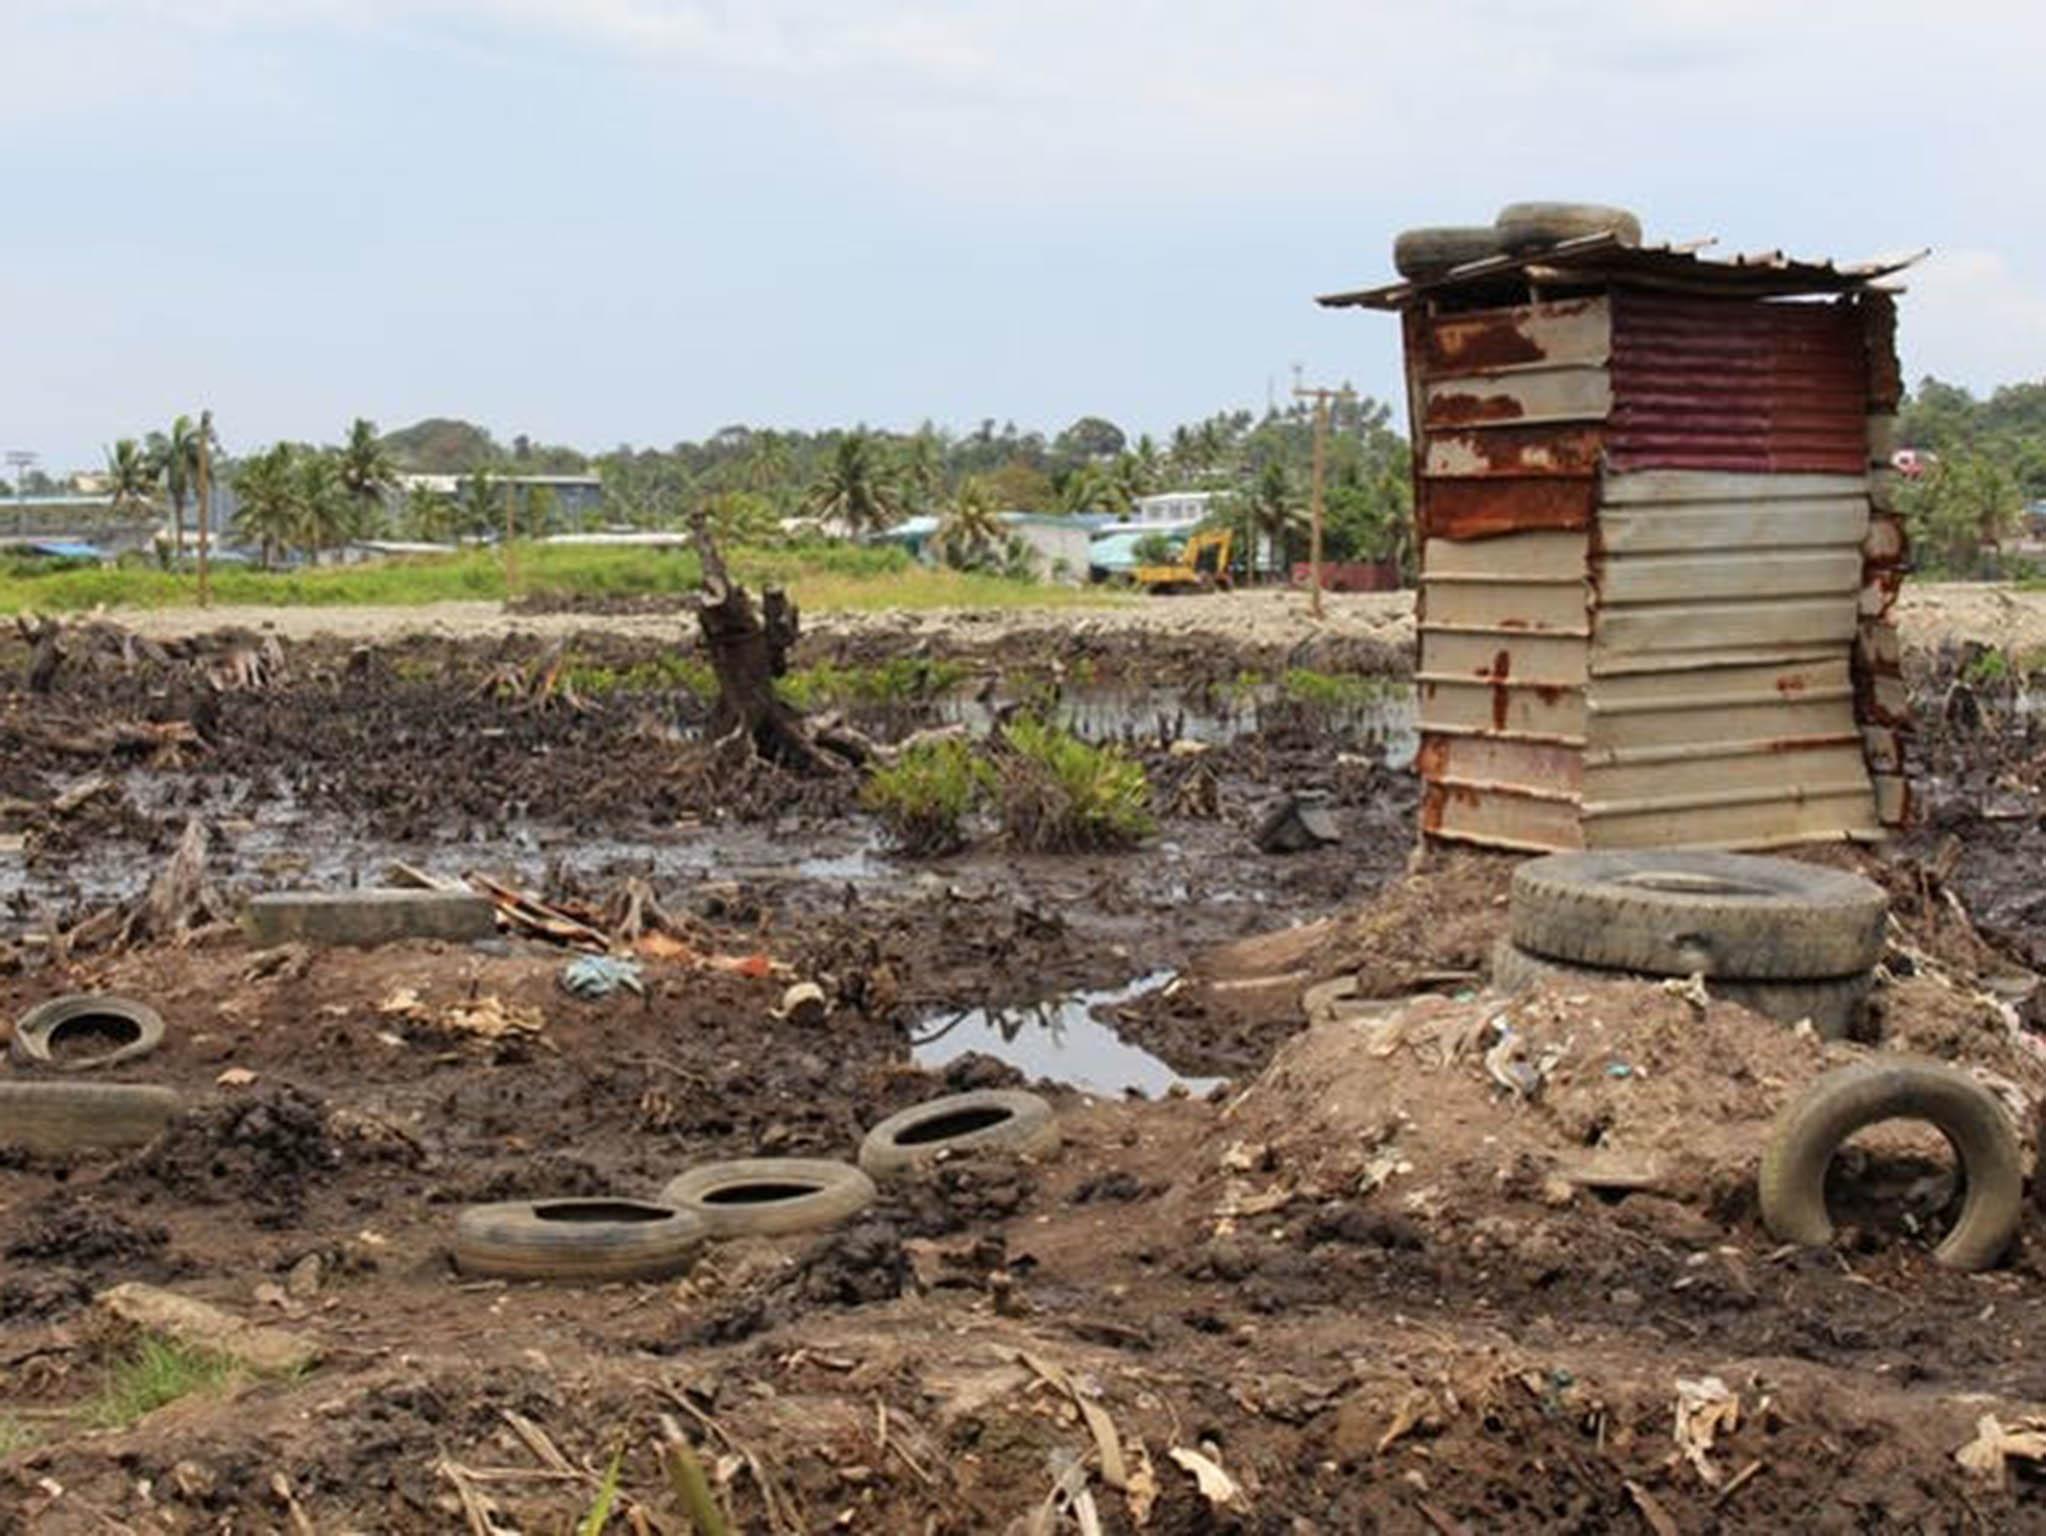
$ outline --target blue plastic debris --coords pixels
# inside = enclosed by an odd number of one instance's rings
[[[561,979],[564,988],[576,997],[586,1000],[599,1000],[609,996],[622,987],[640,996],[646,995],[638,961],[605,955],[584,955],[570,962],[564,969]]]

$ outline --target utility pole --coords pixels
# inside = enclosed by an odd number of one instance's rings
[[[515,518],[516,496],[517,486],[508,476],[505,482],[505,541],[506,599],[508,603],[516,596],[517,582],[517,559],[515,545],[516,529]]]
[[[6,451],[5,460],[13,471],[17,506],[17,533],[25,537],[27,532],[26,492],[25,481],[28,470],[38,461],[39,455],[33,451],[18,449]]]
[[[1311,613],[1317,620],[1323,616],[1322,567],[1324,504],[1323,494],[1327,436],[1331,401],[1354,399],[1354,391],[1346,387],[1335,389],[1323,387],[1307,388],[1296,384],[1293,393],[1296,398],[1312,398],[1315,404],[1312,468],[1310,559],[1310,591]]]
[[[202,610],[210,605],[209,561],[211,498],[211,443],[213,432],[210,408],[201,411],[198,432],[196,483],[198,524],[197,539],[197,601]]]

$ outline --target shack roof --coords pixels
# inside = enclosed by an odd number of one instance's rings
[[[1609,232],[1582,237],[1518,255],[1502,254],[1462,264],[1433,279],[1399,281],[1377,287],[1320,296],[1321,306],[1400,310],[1428,298],[1481,299],[1496,295],[1509,303],[1530,284],[1568,290],[1626,287],[1718,297],[1754,299],[1844,293],[1868,287],[1924,258],[1928,251],[1855,263],[1791,258],[1776,250],[1720,259],[1699,255],[1713,240],[1628,246]]]

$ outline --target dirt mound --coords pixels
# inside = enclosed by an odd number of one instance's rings
[[[254,1210],[256,1226],[270,1228],[294,1225],[302,1214],[312,1185],[334,1176],[343,1164],[343,1152],[330,1130],[325,1102],[290,1086],[278,1086],[248,1098],[207,1105],[180,1119],[163,1137],[132,1160],[129,1170],[136,1179],[200,1204],[245,1203]]]
[[[1376,1017],[1316,1026],[1281,1050],[1264,1076],[1231,1106],[1206,1166],[1181,1183],[1179,1194],[1214,1214],[1223,1233],[1245,1219],[1304,1203],[1369,1199],[1370,1208],[1428,1226],[1463,1222],[1505,1200],[1565,1208],[1592,1192],[1650,1191],[1726,1221],[1748,1213],[1758,1156],[1776,1112],[1814,1074],[1864,1054],[1856,1046],[1826,1045],[1717,1000],[1701,1009],[1669,986],[1647,982],[1619,982],[1507,1000],[1486,992],[1466,1000],[1420,997]],[[1991,1083],[2005,1087],[2016,1060],[1983,1032],[1969,1038]],[[2037,1076],[2016,1091],[2020,1101],[2037,1096]]]

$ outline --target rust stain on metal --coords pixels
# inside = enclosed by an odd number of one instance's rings
[[[1454,314],[1435,318],[1424,330],[1425,342],[1420,362],[1428,375],[1446,375],[1549,361],[1553,354],[1545,341],[1543,322],[1562,323],[1593,314],[1603,306],[1601,300],[1577,300],[1533,307]]]
[[[1508,683],[1511,670],[1511,652],[1503,647],[1495,655],[1492,666],[1492,716],[1494,731],[1505,731],[1511,698]]]
[[[1778,692],[1786,696],[1791,696],[1803,693],[1808,686],[1808,680],[1803,674],[1791,673],[1778,678],[1775,685]]]
[[[1425,473],[1432,478],[1512,476],[1562,477],[1591,477],[1598,466],[1605,431],[1595,426],[1562,427],[1523,426],[1434,433],[1427,438]]]
[[[1509,393],[1499,392],[1484,394],[1446,392],[1431,396],[1428,409],[1428,426],[1456,426],[1516,420],[1525,414],[1522,400]]]
[[[1465,541],[1536,530],[1575,531],[1591,527],[1596,501],[1596,485],[1588,476],[1579,480],[1553,477],[1526,479],[1478,478],[1424,480],[1420,519],[1424,536]]]

